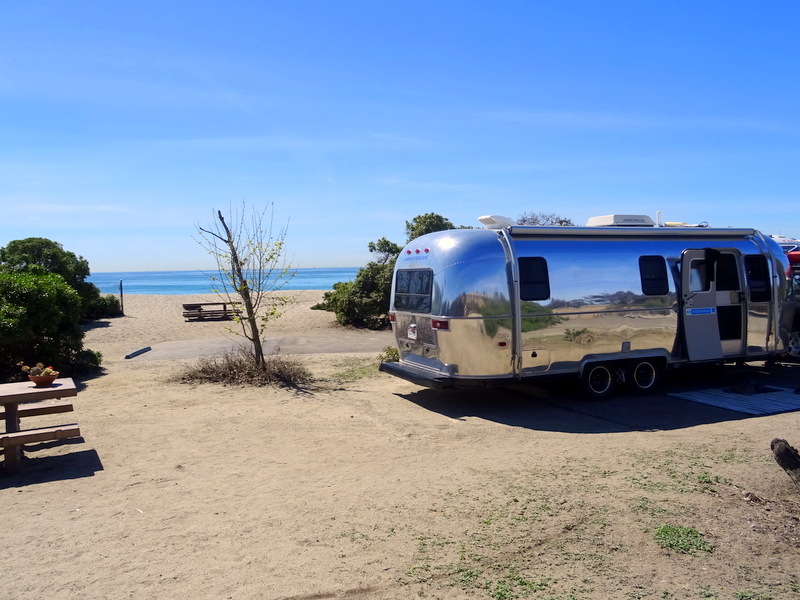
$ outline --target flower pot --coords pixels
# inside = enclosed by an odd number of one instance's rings
[[[29,379],[35,384],[35,387],[48,387],[52,385],[56,378],[58,378],[59,373],[57,371],[51,375],[28,375]]]

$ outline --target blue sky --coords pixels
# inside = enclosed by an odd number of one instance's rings
[[[436,211],[459,225],[476,225],[480,214],[516,216],[525,211],[556,212],[582,225],[590,215],[616,213],[663,214],[664,220],[756,227],[770,234],[800,236],[800,34],[800,4],[793,2],[481,2],[240,1],[227,3],[150,1],[124,3],[43,1],[0,3],[0,244],[30,236],[48,237],[87,259],[93,271],[208,269],[208,255],[194,240],[195,226],[209,224],[214,210],[244,203],[258,207],[274,202],[275,225],[288,225],[288,253],[298,267],[361,266],[370,259],[367,243],[384,236],[402,244],[406,219]]]

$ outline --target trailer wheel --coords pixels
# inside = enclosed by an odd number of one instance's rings
[[[595,399],[603,399],[608,397],[613,393],[615,381],[613,372],[610,366],[603,364],[595,364],[587,366],[582,376],[582,386],[585,393],[589,396]]]
[[[647,394],[652,392],[657,386],[661,377],[661,369],[653,360],[638,360],[631,363],[627,370],[625,379],[631,391],[637,394]]]

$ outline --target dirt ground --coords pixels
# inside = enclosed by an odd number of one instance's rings
[[[584,400],[569,385],[468,392],[437,393],[377,372],[377,355],[391,334],[352,331],[334,325],[331,313],[307,310],[322,293],[300,292],[295,305],[267,331],[275,346],[298,357],[316,376],[315,384],[300,390],[169,383],[170,377],[197,359],[233,343],[220,323],[184,323],[179,307],[188,297],[126,296],[126,317],[102,322],[88,331],[84,345],[105,355],[102,375],[80,380],[74,413],[28,419],[26,428],[76,420],[84,437],[67,443],[31,445],[18,475],[0,477],[5,542],[0,599],[200,598],[207,599],[443,598],[525,598],[558,600],[702,598],[772,600],[800,598],[800,492],[771,456],[770,441],[778,436],[800,447],[800,412],[755,417],[672,398],[666,392],[758,381],[800,387],[800,365],[764,369],[760,364],[672,376],[661,394],[642,398],[623,395],[601,402]],[[146,346],[151,350],[129,360],[122,357]]]

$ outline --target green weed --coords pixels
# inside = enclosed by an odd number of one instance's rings
[[[669,525],[661,525],[656,530],[653,535],[656,542],[662,547],[683,554],[696,555],[697,551],[712,552],[714,548],[712,544],[704,540],[702,534],[692,528],[688,527]]]

